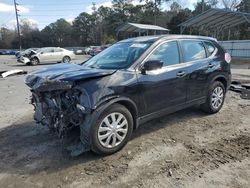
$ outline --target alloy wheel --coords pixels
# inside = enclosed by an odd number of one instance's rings
[[[223,102],[224,94],[223,88],[219,86],[217,87],[213,90],[212,95],[211,101],[212,105],[213,108],[216,109],[220,108]]]
[[[64,63],[66,63],[70,62],[70,58],[68,57],[64,57],[63,60]]]

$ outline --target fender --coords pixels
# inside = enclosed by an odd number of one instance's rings
[[[231,82],[229,76],[221,73],[215,76],[212,76],[214,77],[210,80],[210,84],[211,84],[216,80],[219,78],[221,78],[225,79],[225,80],[227,83],[227,87],[225,89],[227,90],[229,87]]]
[[[117,96],[112,96],[108,97],[97,103],[98,104],[94,106],[93,110],[99,114],[100,114],[106,109],[110,106],[115,103],[121,103],[130,111],[133,117],[134,121],[134,128],[137,129],[139,124],[138,117],[138,109],[136,104],[131,99],[127,97],[123,97],[116,95]],[[130,104],[129,105],[130,107],[127,106],[126,104]],[[131,106],[134,109],[132,110],[131,111]],[[122,103],[127,103],[125,104],[125,105]]]

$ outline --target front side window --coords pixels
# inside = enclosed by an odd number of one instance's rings
[[[198,60],[206,58],[206,52],[202,42],[200,41],[184,40],[180,42],[184,58],[184,61],[187,62]]]
[[[147,60],[147,61],[152,60],[156,60],[161,61],[163,62],[163,66],[166,66],[178,64],[180,63],[180,60],[178,46],[176,41],[170,41],[172,42],[167,42],[161,45],[155,50],[153,52],[149,57]]]
[[[127,67],[134,63],[145,51],[152,43],[134,42],[123,42],[115,44],[101,52],[83,64],[83,66],[94,67],[92,68],[111,69],[122,69]]]

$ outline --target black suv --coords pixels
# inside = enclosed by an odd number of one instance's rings
[[[62,137],[73,128],[79,128],[79,136],[78,143],[71,148],[72,155],[77,155],[90,149],[98,154],[111,154],[121,149],[129,140],[133,131],[141,124],[154,118],[186,108],[192,105],[200,105],[205,112],[212,113],[218,112],[223,104],[226,92],[231,82],[230,63],[232,57],[217,43],[216,39],[198,36],[170,35],[132,38],[118,42],[84,63],[80,65],[71,63],[51,66],[31,73],[26,78],[26,83],[32,90],[32,102],[35,108],[34,118],[37,122],[47,126],[56,132]]]

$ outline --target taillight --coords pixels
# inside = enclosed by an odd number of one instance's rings
[[[225,61],[228,63],[230,63],[232,59],[230,54],[229,53],[225,53]]]

